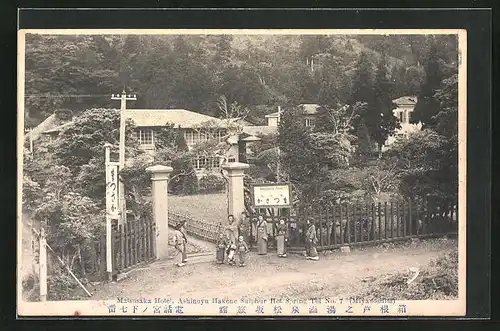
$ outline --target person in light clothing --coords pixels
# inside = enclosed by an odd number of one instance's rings
[[[245,266],[246,254],[247,254],[249,250],[247,245],[245,241],[243,236],[239,236],[237,246],[237,251],[238,255],[239,265],[241,267]]]
[[[279,223],[277,227],[277,234],[276,238],[277,246],[277,251],[278,257],[287,257],[286,250],[285,246],[288,239],[288,227],[286,223],[285,224],[285,219],[280,219]]]
[[[184,266],[187,261],[187,235],[186,222],[187,221],[183,220],[174,228],[177,230],[181,233],[183,238],[182,252],[182,260],[179,266]]]
[[[319,260],[319,257],[317,252],[316,247],[318,240],[314,223],[314,219],[308,219],[307,222],[307,228],[305,240],[306,252],[306,258],[309,260]]]
[[[262,215],[258,215],[257,226],[257,235],[256,237],[258,254],[263,255],[267,254],[267,246],[268,234],[267,223]]]
[[[176,256],[180,254],[183,256],[183,253],[185,250],[186,242],[182,233],[179,229],[175,229],[174,232],[173,240],[173,244],[176,250],[177,251]],[[185,265],[185,264],[184,256],[181,261],[176,265],[180,267],[181,267]]]

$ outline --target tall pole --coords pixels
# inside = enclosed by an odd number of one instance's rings
[[[120,171],[124,169],[125,165],[125,135],[126,113],[125,115],[126,107],[126,101],[131,100],[137,100],[135,94],[134,96],[126,94],[125,90],[123,90],[121,95],[112,95],[111,100],[121,100],[120,117],[120,126],[119,149],[119,167]],[[118,192],[119,196],[121,219],[121,223],[124,223],[126,220],[126,208],[124,186],[123,182],[120,177],[119,188]]]

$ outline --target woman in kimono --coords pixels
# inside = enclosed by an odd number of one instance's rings
[[[175,247],[178,252],[182,254],[182,258],[181,262],[177,264],[180,267],[184,266],[187,261],[187,248],[186,246],[187,242],[187,238],[185,225],[185,221],[183,221],[180,223],[175,227],[174,238]]]
[[[251,228],[250,221],[246,212],[245,211],[241,213],[241,217],[238,226],[238,235],[243,237],[244,242],[248,245],[250,245],[250,240],[249,242]]]
[[[268,236],[267,223],[262,215],[258,215],[257,226],[257,233],[256,237],[257,245],[257,250],[259,255],[263,255],[267,254],[267,244]]]
[[[285,257],[287,256],[285,248],[285,244],[288,239],[288,227],[286,223],[285,224],[285,219],[280,219],[279,223],[277,227],[277,233],[276,237],[277,245],[277,251],[278,257]]]
[[[318,240],[314,223],[314,219],[308,219],[307,222],[307,228],[305,240],[306,252],[306,258],[309,260],[319,260],[319,257],[317,252],[316,247]]]

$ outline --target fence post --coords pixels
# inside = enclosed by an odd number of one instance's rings
[[[168,182],[169,176],[173,169],[172,167],[156,165],[147,168],[146,170],[151,172],[153,209],[153,217],[156,228],[155,252],[157,259],[168,257],[168,199]]]
[[[47,252],[45,232],[43,226],[41,229],[39,243],[39,278],[40,286],[39,284],[40,294],[40,301],[46,301],[47,297]]]
[[[249,168],[249,165],[245,163],[234,162],[222,166],[222,168],[228,172],[229,181],[228,188],[229,193],[228,198],[228,202],[229,214],[236,215],[240,215],[245,209],[244,198],[244,184],[243,180],[244,176],[244,171]]]

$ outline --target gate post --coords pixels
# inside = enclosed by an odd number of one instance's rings
[[[147,171],[151,172],[152,188],[153,218],[156,229],[155,247],[156,255],[156,259],[160,259],[168,257],[168,190],[167,192],[169,176],[174,169],[171,167],[160,165],[156,165],[146,168]]]
[[[235,220],[241,212],[245,211],[244,198],[244,184],[243,180],[244,176],[244,171],[249,168],[249,165],[245,163],[233,162],[235,163],[229,163],[222,166],[223,169],[227,170],[229,179],[228,180],[229,184],[228,185],[228,204],[229,214],[234,214]]]

